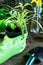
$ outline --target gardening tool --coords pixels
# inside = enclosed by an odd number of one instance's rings
[[[43,62],[43,47],[37,47],[28,52],[27,54],[30,54],[30,55],[28,55],[29,58],[28,58],[28,60],[25,65],[33,65],[35,63],[35,60],[37,60],[37,59],[40,61]],[[30,57],[29,56],[30,56]]]

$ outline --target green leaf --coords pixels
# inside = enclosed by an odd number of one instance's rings
[[[13,24],[14,23],[10,24],[11,29],[13,30],[17,27]]]
[[[0,32],[6,31],[5,30],[6,26],[5,25],[5,20],[3,19],[4,20],[0,20]]]

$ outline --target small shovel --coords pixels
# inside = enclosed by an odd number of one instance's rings
[[[31,53],[30,54],[30,58],[29,56],[28,60],[25,65],[34,65],[35,60],[37,60],[37,59],[42,62],[43,62],[43,47],[35,47],[35,48],[28,52],[27,54]]]

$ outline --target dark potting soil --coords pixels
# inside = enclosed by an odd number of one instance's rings
[[[13,30],[9,27],[6,28],[6,33],[8,36],[8,37],[12,38],[17,36],[22,35],[21,29],[18,27],[17,27]]]
[[[13,30],[9,27],[8,26],[6,30],[9,32],[17,32],[15,33],[21,32],[20,28],[18,27],[15,28],[15,30]]]

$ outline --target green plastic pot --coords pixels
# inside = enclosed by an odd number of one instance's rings
[[[20,53],[25,49],[26,45],[26,40],[28,33],[25,33],[23,38],[23,35],[18,36],[13,38],[10,38],[6,35],[3,40],[1,44],[0,45],[0,64],[1,64],[6,61],[13,56],[14,56]]]

